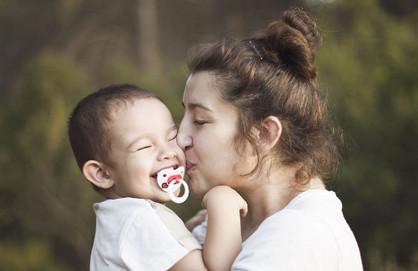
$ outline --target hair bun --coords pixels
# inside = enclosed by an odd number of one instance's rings
[[[293,8],[284,12],[282,20],[276,21],[270,24],[267,29],[265,39],[267,43],[267,50],[277,54],[279,61],[286,65],[289,69],[304,79],[309,80],[316,78],[315,52],[320,42],[320,35],[315,23],[301,8]]]
[[[321,38],[318,30],[316,24],[305,11],[300,8],[293,8],[284,12],[282,19],[285,23],[301,32],[307,40],[312,51],[315,52],[320,43]]]

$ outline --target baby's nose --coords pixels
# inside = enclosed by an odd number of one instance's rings
[[[161,149],[161,150],[158,156],[158,160],[163,161],[161,160],[165,160],[174,159],[172,158],[176,157],[176,153],[175,149],[169,146],[168,146],[165,148]]]

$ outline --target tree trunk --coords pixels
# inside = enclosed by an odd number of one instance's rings
[[[140,68],[151,73],[159,73],[161,69],[160,51],[159,40],[158,20],[157,1],[155,0],[137,0],[137,17],[138,43],[138,49]]]

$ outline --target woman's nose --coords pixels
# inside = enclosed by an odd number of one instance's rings
[[[192,138],[190,135],[189,128],[188,130],[187,124],[184,118],[183,119],[180,125],[177,136],[177,144],[181,147],[183,151],[187,150],[188,148],[192,146]]]

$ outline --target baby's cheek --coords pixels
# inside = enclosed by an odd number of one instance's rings
[[[185,163],[185,154],[180,148],[178,154],[178,156],[177,154],[179,160],[182,165],[186,164]]]

